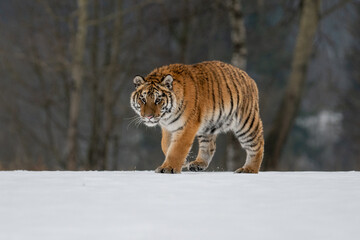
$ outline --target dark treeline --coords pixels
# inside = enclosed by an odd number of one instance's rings
[[[155,169],[163,160],[160,144],[160,128],[147,128],[134,121],[134,114],[129,105],[129,97],[133,87],[132,80],[135,75],[145,75],[156,67],[173,63],[193,63],[209,60],[219,60],[230,63],[247,71],[258,84],[260,95],[260,108],[265,130],[265,151],[264,170],[360,170],[360,111],[360,27],[360,2],[356,0],[260,0],[252,1],[228,0],[224,1],[188,0],[177,1],[165,0],[129,0],[25,1],[0,1],[0,169],[56,170],[61,169],[77,170],[88,169],[108,170]],[[209,170],[233,170],[242,163],[244,154],[229,135],[219,137],[217,151]],[[187,157],[194,160],[196,149]]]

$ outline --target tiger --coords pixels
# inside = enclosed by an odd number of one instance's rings
[[[182,169],[186,168],[190,171],[202,171],[207,169],[214,155],[216,147],[216,138],[219,133],[233,132],[238,140],[241,146],[246,152],[245,164],[234,172],[237,173],[258,173],[263,159],[264,147],[263,126],[260,118],[258,89],[256,83],[245,71],[226,63],[219,61],[206,61],[190,65],[180,64],[167,65],[155,69],[145,77],[138,75],[133,78],[135,89],[131,94],[130,101],[131,107],[146,126],[151,127],[159,125],[162,133],[161,148],[165,156],[165,160],[154,172],[159,173],[181,173]],[[186,159],[196,137],[198,141],[198,154],[195,160],[186,165]]]

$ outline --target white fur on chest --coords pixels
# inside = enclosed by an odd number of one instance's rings
[[[183,116],[178,119],[178,120],[172,123],[170,122],[173,120],[174,116],[173,116],[169,118],[170,119],[166,121],[162,121],[162,120],[159,122],[160,126],[166,129],[167,131],[172,132],[176,131],[180,129],[184,126],[184,121]]]

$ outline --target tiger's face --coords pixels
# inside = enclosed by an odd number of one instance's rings
[[[174,94],[172,90],[172,85],[173,79],[171,75],[166,75],[160,82],[146,81],[142,76],[137,76],[133,79],[136,89],[131,95],[130,103],[133,110],[137,113],[144,124],[151,127],[156,126],[160,121],[162,119],[172,112],[172,110],[175,105],[175,98]]]

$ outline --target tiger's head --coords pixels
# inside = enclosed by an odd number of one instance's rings
[[[155,126],[159,123],[161,119],[166,118],[167,115],[170,114],[175,105],[175,96],[173,90],[173,77],[170,75],[166,75],[160,80],[147,80],[140,76],[136,76],[133,81],[136,89],[131,95],[130,103],[133,110],[137,113],[144,124],[151,127]]]

